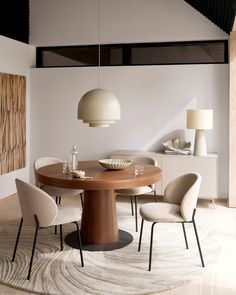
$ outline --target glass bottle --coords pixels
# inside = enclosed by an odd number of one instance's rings
[[[71,168],[72,172],[73,170],[77,170],[78,162],[78,150],[76,145],[74,145],[71,151]]]

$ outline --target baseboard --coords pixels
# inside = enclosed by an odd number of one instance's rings
[[[228,198],[222,198],[218,197],[220,198],[215,199],[215,201],[222,202],[228,202]]]
[[[8,201],[16,197],[16,193],[11,195],[10,195],[4,198],[0,199],[0,204]]]

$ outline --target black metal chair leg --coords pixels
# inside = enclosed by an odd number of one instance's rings
[[[78,238],[79,246],[80,253],[81,263],[82,267],[84,267],[83,255],[82,250],[82,245],[80,231],[79,226],[77,222],[73,222],[76,224]]]
[[[155,202],[159,201],[158,200],[157,195],[155,190],[154,188],[154,192]]]
[[[56,204],[59,205],[61,204],[61,197],[60,196],[56,196]],[[55,235],[57,235],[57,226],[55,226]]]
[[[194,219],[193,220],[193,224],[195,233],[198,246],[198,248],[201,260],[202,266],[202,267],[206,267],[205,266],[201,250],[200,243],[198,236],[196,225]]]
[[[63,251],[63,237],[62,226],[60,223],[60,241],[61,251]]]
[[[143,228],[144,220],[142,217],[141,226],[140,233],[139,242],[138,251],[142,250],[141,249],[141,244],[142,236]]]
[[[137,205],[137,196],[134,196],[135,204],[135,224],[136,232],[138,232],[138,220]]]
[[[59,204],[59,200],[58,202],[59,197],[57,195],[55,200],[56,204]],[[57,226],[55,226],[55,235],[57,235]]]
[[[39,223],[36,215],[33,217],[35,217],[36,225],[35,234],[33,244],[31,256],[29,267],[29,269],[27,278],[29,281],[31,273],[31,272],[33,261],[33,260],[35,249],[36,244],[37,240],[38,231],[39,227]]]
[[[16,241],[14,250],[12,260],[10,261],[14,262],[15,257],[18,245],[19,240],[22,227],[23,222],[23,218],[22,217],[20,223],[19,227]]]
[[[150,244],[149,259],[149,269],[147,270],[151,271],[152,256],[152,252],[153,240],[153,235],[154,227],[156,223],[155,222],[152,224],[151,231],[151,235]]]
[[[134,215],[133,202],[133,196],[130,196],[131,209],[132,215],[133,217]]]
[[[80,197],[81,203],[82,209],[83,207],[83,195],[84,194],[80,193]]]
[[[182,221],[182,226],[185,240],[186,248],[187,249],[189,249],[188,244],[187,237],[185,229],[185,226],[183,222]]]
[[[201,260],[202,266],[202,267],[206,267],[205,266],[202,253],[201,251],[200,242],[198,237],[197,228],[195,222],[196,207],[193,212],[192,219],[192,221],[194,228],[196,238],[199,252]]]

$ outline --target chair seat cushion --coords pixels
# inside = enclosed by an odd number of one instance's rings
[[[56,217],[52,222],[50,225],[51,226],[62,224],[64,224],[72,222],[77,221],[80,219],[81,215],[80,209],[78,207],[66,205],[60,205],[62,204],[58,205],[58,213]]]
[[[184,221],[184,220],[181,215],[180,206],[174,204],[164,203],[147,203],[149,204],[145,204],[140,207],[140,214],[144,220],[152,222],[175,222]]]
[[[120,195],[132,196],[144,194],[149,193],[153,191],[151,187],[149,186],[141,186],[143,187],[139,187],[127,189],[123,189],[115,190],[116,193]]]
[[[64,197],[75,196],[83,192],[83,190],[75,189],[70,189],[57,187],[46,185],[42,185],[40,188],[51,196],[55,196],[53,197],[59,196],[63,198]]]

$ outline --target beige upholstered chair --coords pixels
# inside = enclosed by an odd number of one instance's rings
[[[151,269],[152,252],[153,238],[153,232],[155,224],[160,223],[180,223],[182,224],[186,247],[188,250],[188,245],[186,233],[185,228],[185,223],[193,223],[195,233],[199,252],[201,260],[202,266],[204,268],[204,262],[202,254],[196,226],[194,218],[195,217],[197,200],[199,195],[200,186],[201,180],[201,176],[197,173],[190,173],[181,176],[175,179],[169,183],[165,189],[164,194],[164,203],[153,203],[145,204],[140,207],[140,213],[142,218],[140,235],[138,251],[140,251],[141,247],[142,234],[144,221],[152,222],[151,235],[150,241],[149,264],[149,272]]]
[[[82,207],[83,205],[83,190],[75,189],[69,189],[51,186],[40,183],[36,181],[36,186],[40,188],[46,192],[51,196],[56,198],[56,203],[59,204],[60,204],[62,198],[69,196],[75,196],[80,195]],[[53,164],[62,163],[63,161],[59,159],[51,157],[41,157],[34,162],[34,171],[44,166]]]
[[[16,183],[17,191],[21,209],[22,215],[16,241],[12,259],[12,263],[14,261],[22,226],[22,224],[31,226],[35,226],[35,232],[32,250],[27,279],[29,280],[30,278],[31,271],[38,232],[38,230],[52,226],[60,225],[60,235],[61,251],[63,250],[63,246],[62,225],[68,223],[75,223],[76,225],[78,237],[78,243],[80,251],[81,264],[84,266],[80,233],[78,222],[77,222],[80,217],[79,210],[78,208],[62,205],[57,206],[52,198],[46,193],[40,189],[32,185],[22,181],[16,178]]]
[[[149,185],[140,187],[125,189],[120,189],[115,191],[117,195],[128,196],[130,197],[131,205],[131,209],[132,215],[134,215],[133,204],[133,198],[134,196],[135,206],[135,223],[136,233],[138,230],[138,223],[137,204],[137,196],[151,193],[154,193],[155,199],[156,202],[157,200],[157,198],[155,190],[155,184],[153,184]],[[135,163],[140,164],[148,164],[157,167],[157,163],[156,160],[150,157],[138,157],[135,161]]]

